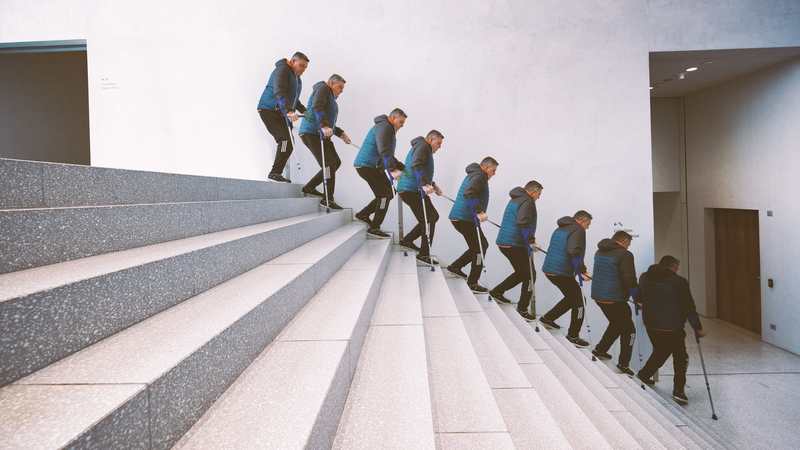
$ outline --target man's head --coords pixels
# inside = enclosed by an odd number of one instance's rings
[[[498,163],[494,158],[490,157],[485,157],[480,164],[488,175],[488,179],[491,179],[495,174],[497,169]]]
[[[580,210],[573,215],[573,219],[577,221],[581,226],[584,230],[588,230],[592,220],[592,215],[587,212],[583,210]]]
[[[309,60],[307,56],[301,52],[296,52],[291,59],[291,64],[297,76],[300,77],[304,72],[308,66]]]
[[[666,255],[661,258],[658,264],[666,267],[675,272],[678,270],[680,262],[678,259],[670,255]]]
[[[627,250],[632,242],[632,237],[629,233],[620,230],[615,233],[611,238]]]
[[[426,140],[430,143],[433,153],[435,153],[441,147],[444,136],[437,130],[431,130],[426,136]]]
[[[540,198],[543,187],[539,182],[531,180],[526,184],[524,188],[528,193],[532,197],[533,197],[535,201]]]
[[[404,123],[407,117],[406,113],[400,108],[395,108],[389,115],[389,120],[393,125],[396,131],[397,131],[404,126]]]
[[[338,99],[338,96],[343,92],[344,86],[346,82],[341,76],[337,74],[332,74],[327,83],[331,88],[333,90],[334,98]]]

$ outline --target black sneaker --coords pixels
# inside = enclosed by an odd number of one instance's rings
[[[369,228],[366,232],[369,236],[381,239],[387,239],[391,237],[390,235],[382,231],[378,228],[372,229],[374,228]]]
[[[421,249],[412,242],[409,242],[401,239],[399,242],[399,245],[404,248],[414,251],[419,252],[420,250]]]
[[[431,260],[430,256],[422,255],[418,254],[416,257],[416,260],[423,263],[427,265],[429,265],[433,264],[435,266],[440,264],[435,260]]]
[[[511,301],[503,296],[503,295],[494,291],[495,290],[490,290],[489,293],[490,296],[499,303],[507,303],[505,304],[511,303]]]
[[[542,324],[549,328],[554,329],[560,329],[561,327],[557,324],[556,324],[554,320],[548,319],[544,316],[541,316],[539,320]]]
[[[301,190],[303,194],[307,195],[305,196],[316,197],[320,198],[324,197],[324,194],[320,192],[313,188],[303,187]]]
[[[488,293],[488,290],[484,287],[478,284],[473,284],[475,285],[468,285],[472,292],[476,294],[484,294]]]
[[[327,201],[323,198],[320,202],[319,204],[322,206],[326,206],[334,210],[342,210],[345,208],[343,208],[337,204],[332,200]]]
[[[372,226],[372,223],[368,216],[362,215],[360,213],[356,213],[355,215],[355,219],[363,223],[369,227],[371,230]]]
[[[674,390],[673,391],[671,397],[676,401],[683,404],[688,403],[688,399],[685,393]]]
[[[604,360],[609,360],[613,357],[612,356],[606,352],[600,352],[595,349],[593,349],[591,353],[596,357],[599,359]]]
[[[634,377],[634,373],[628,366],[624,366],[620,364],[615,365],[622,373],[626,374],[630,378]]]
[[[575,337],[567,335],[566,338],[569,342],[574,344],[577,348],[584,348],[588,346],[589,346],[589,342],[588,342],[584,340],[579,337]]]
[[[650,385],[654,385],[655,383],[655,381],[648,377],[649,378],[642,378],[641,376],[641,372],[637,373],[635,377],[644,383]]]
[[[271,173],[268,176],[268,181],[277,182],[287,183],[291,183],[291,180],[284,178],[281,174]]]
[[[468,277],[466,274],[459,269],[451,266],[449,266],[445,269],[451,274],[457,276],[464,279],[467,279]]]
[[[535,317],[528,312],[527,311],[523,311],[517,310],[517,311],[520,315],[521,316],[529,322],[534,321],[535,321]]]

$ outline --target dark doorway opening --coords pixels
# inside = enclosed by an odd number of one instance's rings
[[[87,51],[86,40],[73,40],[0,44],[0,137],[0,157],[4,158],[90,165],[89,117]]]
[[[758,210],[714,209],[717,306],[717,316],[721,319],[755,333],[761,335],[761,295],[759,229]]]

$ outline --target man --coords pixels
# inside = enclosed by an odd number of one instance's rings
[[[537,212],[535,202],[540,198],[543,187],[536,181],[530,181],[523,187],[515,187],[508,193],[511,198],[506,207],[496,242],[501,252],[510,262],[514,271],[511,275],[489,292],[490,296],[500,303],[511,303],[502,295],[508,290],[522,283],[520,296],[516,311],[524,318],[529,321],[535,320],[535,316],[530,314],[528,310],[533,291],[532,286],[535,281],[535,271],[532,265],[532,260],[529,256],[529,251],[538,251],[538,246],[535,241],[535,233],[537,222]]]
[[[659,263],[651,266],[639,279],[639,291],[635,299],[642,305],[643,321],[653,347],[651,356],[636,376],[644,382],[651,385],[655,382],[650,378],[666,361],[671,354],[673,358],[674,379],[672,398],[683,403],[689,402],[684,392],[689,359],[685,345],[685,323],[687,318],[700,338],[707,336],[705,330],[703,330],[687,280],[676,273],[680,262],[675,257],[667,255],[662,258]]]
[[[379,238],[390,238],[388,234],[379,229],[385,217],[389,203],[393,197],[391,183],[387,177],[386,170],[395,181],[399,180],[405,166],[395,159],[396,137],[396,132],[403,127],[407,116],[401,109],[397,108],[392,111],[389,116],[381,115],[374,119],[375,124],[367,135],[354,161],[354,166],[359,176],[367,182],[375,197],[367,206],[355,215],[356,219],[368,225],[367,234]],[[368,217],[374,213],[373,219]]]
[[[332,135],[340,137],[346,144],[350,144],[351,140],[343,130],[336,126],[338,114],[338,107],[337,100],[343,91],[346,81],[339,75],[333,74],[327,82],[319,82],[314,85],[313,90],[308,102],[310,106],[305,115],[299,131],[303,142],[311,151],[321,168],[319,172],[302,188],[302,192],[308,195],[322,198],[319,204],[335,210],[342,210],[342,208],[334,202],[334,195],[336,178],[335,173],[342,163],[331,140]],[[324,157],[325,167],[323,167],[322,147],[317,121],[324,134]],[[315,189],[323,183],[325,178],[327,181],[326,196]]]
[[[554,322],[571,308],[572,313],[567,335],[567,339],[577,347],[585,347],[590,344],[578,336],[584,319],[584,306],[582,300],[581,285],[575,280],[576,270],[585,282],[590,279],[583,261],[585,253],[586,236],[585,232],[591,224],[592,217],[588,212],[580,210],[571,217],[567,216],[558,219],[557,224],[560,227],[553,232],[542,269],[548,280],[558,288],[564,296],[553,308],[541,317],[540,322],[550,328],[557,329],[561,327]]]
[[[434,160],[433,155],[442,146],[443,136],[438,130],[431,130],[425,137],[419,136],[411,141],[412,147],[407,156],[405,165],[411,168],[411,174],[405,172],[398,183],[397,191],[403,202],[409,206],[418,222],[412,230],[400,241],[400,245],[407,248],[418,250],[417,260],[429,265],[438,263],[431,260],[428,240],[433,241],[435,225],[439,218],[438,212],[434,207],[429,197],[430,193],[442,194],[441,188],[433,182],[434,170]],[[421,245],[419,249],[412,243],[417,237],[421,237]],[[426,236],[426,226],[425,221],[426,215],[430,233]],[[420,184],[425,194],[424,203],[421,196]]]
[[[300,78],[308,66],[309,60],[303,53],[298,52],[293,55],[291,60],[282,59],[277,62],[258,104],[258,111],[262,121],[277,143],[277,149],[273,166],[268,176],[269,181],[290,183],[291,181],[282,176],[286,164],[293,151],[293,146],[290,134],[292,127],[291,123],[299,119],[295,109],[302,113],[306,113],[306,108],[298,101],[302,88],[302,82]]]
[[[458,232],[462,234],[468,246],[467,250],[455,261],[447,267],[448,272],[466,279],[469,286],[473,293],[488,293],[488,289],[478,284],[488,243],[480,227],[476,229],[475,216],[482,222],[486,222],[488,218],[487,212],[489,199],[489,192],[488,181],[495,175],[498,164],[493,157],[485,157],[480,164],[472,163],[465,168],[467,175],[462,182],[449,215],[451,222]],[[470,275],[466,275],[461,270],[466,264],[471,264]]]
[[[591,296],[600,308],[608,320],[609,324],[600,341],[591,352],[599,359],[607,360],[612,358],[607,352],[616,340],[620,338],[620,350],[617,368],[628,376],[633,377],[635,373],[628,367],[636,337],[636,329],[631,317],[631,311],[627,302],[628,298],[636,294],[638,287],[633,255],[628,249],[631,244],[632,236],[624,231],[618,231],[610,239],[606,238],[600,241],[594,259],[594,274],[592,282]]]

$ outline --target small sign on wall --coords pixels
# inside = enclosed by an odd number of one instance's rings
[[[101,89],[104,90],[118,90],[121,88],[120,87],[116,82],[112,81],[111,82],[109,78],[102,78],[101,81]]]

